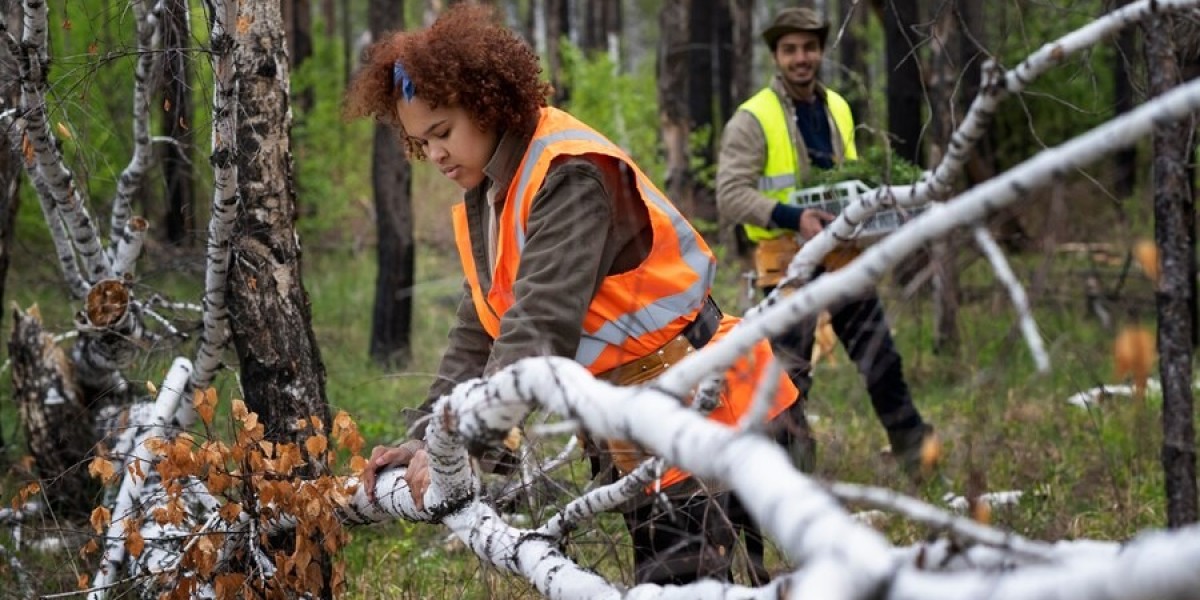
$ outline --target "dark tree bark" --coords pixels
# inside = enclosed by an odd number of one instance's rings
[[[729,89],[733,106],[736,106],[748,99],[755,91],[754,70],[754,48],[757,38],[753,22],[754,0],[726,0],[730,19],[730,32],[731,48],[729,60],[732,72]]]
[[[401,368],[411,359],[411,328],[413,308],[412,292],[415,281],[415,249],[411,195],[410,167],[394,133],[388,126],[376,125],[373,146],[372,176],[377,224],[377,277],[369,356],[378,364],[386,368]],[[369,11],[372,34],[378,38],[385,31],[403,28],[403,3],[390,0],[372,0]]]
[[[686,64],[683,74],[685,79],[688,128],[682,135],[689,136],[694,131],[706,129],[710,135],[705,146],[689,146],[690,153],[684,165],[692,172],[691,159],[698,159],[700,170],[715,166],[719,143],[719,132],[732,112],[731,87],[729,83],[732,79],[732,23],[727,2],[715,0],[693,1],[687,4],[687,27]],[[686,211],[689,216],[713,221],[718,218],[713,190],[691,172],[689,178],[690,189],[682,191],[689,200],[683,205],[691,208]]]
[[[163,134],[174,141],[162,147],[162,165],[167,197],[167,212],[165,216],[166,241],[176,246],[187,247],[193,243],[196,226],[196,199],[192,158],[193,137],[191,131],[193,120],[192,83],[186,48],[190,46],[190,26],[188,20],[187,0],[169,0],[164,6],[163,25],[162,91],[163,99],[161,105]]]
[[[562,74],[562,63],[560,47],[563,36],[567,35],[569,30],[569,0],[535,0],[545,2],[547,57],[547,74],[550,82],[554,89],[553,100],[554,105],[563,105],[569,97],[569,92],[566,88]]]
[[[937,4],[937,13],[931,16],[934,26],[930,49],[930,61],[928,88],[931,106],[931,115],[928,164],[937,165],[947,151],[951,136],[962,113],[962,104],[955,96],[964,67],[961,61],[963,40],[959,16],[961,0]],[[932,246],[930,255],[933,271],[933,315],[934,321],[932,347],[935,353],[950,356],[957,354],[960,340],[957,322],[960,294],[956,265],[957,247],[952,239],[936,241]]]
[[[289,60],[291,71],[299,68],[313,53],[312,28],[312,13],[310,0],[282,0],[281,6],[283,22],[285,26]],[[305,90],[293,98],[294,105],[293,110],[298,114],[298,118],[303,119],[312,106],[314,101],[312,90]]]
[[[665,183],[667,196],[688,216],[694,213],[692,197],[693,179],[690,163],[690,138],[691,125],[688,109],[688,57],[690,0],[665,0],[659,14],[660,35],[657,66],[657,76],[660,122],[665,149],[667,169]]]
[[[76,384],[69,358],[44,330],[35,308],[28,313],[13,309],[12,333],[9,342],[9,353],[12,363],[13,397],[24,425],[25,439],[30,456],[34,457],[34,467],[55,515],[67,518],[77,518],[89,515],[101,485],[89,476],[86,459],[95,442],[92,416],[89,411],[84,393]]]
[[[258,413],[266,429],[266,438],[278,441],[300,441],[301,433],[292,428],[298,419],[314,415],[322,417],[326,429],[330,423],[325,393],[325,371],[311,325],[311,305],[301,277],[301,253],[294,225],[296,206],[289,138],[288,63],[279,4],[263,2],[240,3],[238,28],[235,32],[234,58],[238,85],[237,168],[242,205],[234,225],[228,285],[231,336],[239,361],[247,408]]]
[[[0,142],[0,306],[4,305],[8,270],[11,259],[15,230],[15,219],[19,208],[20,184],[22,177],[22,159],[19,149],[10,144],[10,136],[4,135]],[[20,98],[19,79],[19,70],[15,57],[11,56],[6,47],[0,48],[0,112],[17,106]],[[16,0],[0,0],[0,7],[12,35],[18,40],[21,36],[21,3]],[[0,426],[0,450],[6,446]]]
[[[865,5],[848,0],[842,0],[838,2],[839,18],[830,34],[829,44],[833,43],[838,31],[844,30],[837,49],[842,68],[837,79],[840,83],[839,92],[845,96],[852,112],[860,122],[867,122],[867,105],[865,92],[866,86],[865,78],[868,71],[863,52],[864,43],[860,38],[860,29],[865,26],[870,13]]]
[[[607,52],[609,34],[619,35],[621,30],[621,0],[594,0],[584,3],[583,8],[580,45],[586,52]]]
[[[884,18],[887,76],[888,129],[892,139],[892,148],[899,156],[916,164],[921,164],[920,139],[922,112],[922,96],[920,71],[917,54],[914,50],[912,25],[918,20],[918,0],[885,0]]]
[[[1126,27],[1120,32],[1116,44],[1116,51],[1113,56],[1114,115],[1120,115],[1132,109],[1134,105],[1134,87],[1132,78],[1131,67],[1136,57],[1136,28]],[[1126,199],[1133,195],[1136,183],[1137,161],[1137,150],[1134,144],[1117,151],[1113,158],[1113,180],[1114,192],[1119,199]],[[1129,3],[1129,0],[1115,0],[1112,4],[1111,10],[1115,10]]]
[[[320,4],[323,23],[323,32],[326,38],[332,40],[337,34],[338,29],[337,26],[338,21],[337,16],[337,3],[333,0],[321,0]]]
[[[1195,146],[1192,134],[1196,126],[1194,119],[1181,126],[1175,124],[1156,127],[1153,137],[1153,162],[1155,233],[1161,264],[1161,274],[1156,293],[1160,370],[1163,389],[1163,443],[1161,457],[1165,476],[1167,525],[1173,529],[1198,521],[1194,404],[1192,392],[1192,372],[1196,266],[1194,194],[1186,165]],[[1161,94],[1180,83],[1181,76],[1173,39],[1173,17],[1159,14],[1143,32],[1151,95]]]

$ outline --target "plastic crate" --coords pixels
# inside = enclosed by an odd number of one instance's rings
[[[848,180],[830,185],[809,187],[796,190],[791,196],[789,203],[804,209],[815,208],[837,215],[851,202],[874,190],[860,180]],[[866,245],[878,240],[897,229],[923,209],[910,209],[888,208],[879,211],[858,227],[853,235],[854,239],[861,245]]]

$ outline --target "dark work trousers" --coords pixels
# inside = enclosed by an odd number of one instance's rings
[[[624,519],[633,541],[635,582],[665,585],[683,585],[705,577],[731,581],[736,542],[741,535],[745,536],[748,577],[752,585],[765,584],[770,578],[763,561],[765,545],[763,535],[735,494],[728,492],[709,494],[699,491],[695,495],[682,499],[661,497],[624,514]],[[797,403],[771,421],[767,433],[789,452],[801,469],[811,468],[813,443],[803,412],[803,402]]]
[[[856,366],[864,380],[876,415],[889,434],[919,427],[923,421],[913,402],[903,374],[902,361],[896,349],[878,296],[872,292],[860,298],[851,300],[830,309],[832,328]],[[793,381],[806,398],[812,386],[811,361],[817,319],[814,315],[771,341],[776,354],[784,363]],[[766,288],[768,294],[773,288]]]

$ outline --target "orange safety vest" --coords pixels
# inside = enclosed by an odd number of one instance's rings
[[[717,262],[702,237],[621,149],[570,114],[554,108],[544,108],[513,182],[509,186],[497,225],[497,243],[491,290],[482,291],[469,237],[465,203],[453,206],[455,236],[460,258],[480,323],[494,340],[500,335],[501,319],[514,302],[513,288],[526,238],[526,228],[534,198],[541,187],[552,162],[559,156],[606,155],[622,161],[636,177],[637,188],[649,215],[654,243],[644,261],[636,269],[604,278],[582,322],[582,336],[574,359],[595,375],[651,354],[680,334],[698,314],[711,288]],[[756,346],[750,356],[738,360],[728,373],[721,403],[709,417],[731,425],[747,410],[757,382],[771,355],[766,340]],[[797,399],[796,387],[783,375],[771,416],[778,414]],[[662,488],[687,478],[684,472],[672,468],[661,478]],[[726,316],[713,339],[718,339],[738,322],[738,318]]]

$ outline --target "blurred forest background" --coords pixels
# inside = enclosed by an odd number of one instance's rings
[[[991,489],[1023,489],[1027,500],[996,518],[1002,525],[1045,539],[1092,536],[1115,540],[1166,523],[1156,398],[1074,407],[1066,397],[1114,380],[1111,341],[1124,326],[1155,327],[1154,289],[1131,256],[1137,241],[1154,238],[1150,140],[1033,193],[1036,198],[988,223],[1027,289],[1051,354],[1054,373],[1036,377],[1008,301],[967,233],[906,263],[881,287],[917,399],[948,440],[946,478],[913,492],[930,499]],[[460,192],[431,168],[405,161],[389,131],[341,118],[341,98],[362,47],[387,30],[427,26],[447,3],[386,0],[280,0],[290,66],[292,180],[304,276],[331,407],[351,412],[369,443],[387,443],[404,435],[400,409],[420,403],[437,363],[461,288],[447,211]],[[732,312],[748,308],[742,243],[716,215],[712,188],[721,128],[736,107],[768,81],[773,67],[759,34],[776,10],[794,3],[769,0],[522,0],[491,3],[538,52],[556,92],[552,100],[624,146],[703,232],[722,258],[717,298]],[[1125,3],[1118,0],[830,0],[815,3],[834,23],[821,78],[850,101],[858,123],[858,147],[877,165],[900,159],[928,168],[934,166],[979,86],[981,63],[990,58],[1009,69],[1042,45]],[[195,303],[203,290],[204,244],[212,195],[212,86],[206,2],[163,0],[164,38],[159,70],[151,77],[155,161],[133,205],[151,224],[136,284],[140,291]],[[49,114],[64,156],[89,199],[111,198],[135,145],[130,130],[135,27],[126,3],[105,0],[50,0]],[[1128,110],[1150,95],[1144,29],[1136,28],[1060,66],[1001,107],[959,182],[965,189]],[[400,523],[360,532],[346,550],[351,597],[509,597],[527,592],[442,542],[439,529]],[[68,332],[76,308],[65,291],[43,216],[16,149],[0,156],[0,300],[24,308],[37,304],[49,332]],[[819,366],[815,404],[822,476],[912,487],[877,457],[882,440],[853,367],[836,354]],[[0,386],[0,439],[5,500],[34,475],[17,411]],[[25,566],[39,573],[46,593],[70,588],[95,566],[75,551],[29,545]],[[629,561],[616,521],[598,526],[580,549],[597,569],[624,573]],[[129,377],[157,382],[170,353],[146,352]],[[0,109],[16,105],[15,67],[7,61],[0,73]],[[71,514],[27,526],[26,538],[72,529]],[[1194,39],[1183,39],[1180,64],[1185,80],[1200,73]],[[921,536],[911,525],[880,525],[898,541]],[[20,21],[20,1],[2,0],[10,30]],[[242,394],[234,377],[216,381],[222,399]],[[1189,181],[1195,186],[1194,136],[1183,127],[1179,137],[1190,141]],[[96,200],[90,208],[102,222],[111,208]],[[6,308],[2,324],[7,342],[12,311]]]

